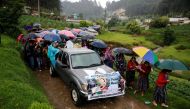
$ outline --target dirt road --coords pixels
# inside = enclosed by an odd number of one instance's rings
[[[97,100],[92,101],[88,102],[81,107],[80,108],[73,105],[72,101],[69,87],[65,85],[63,81],[59,78],[61,77],[51,78],[49,75],[49,71],[47,70],[48,71],[39,72],[35,72],[36,75],[38,79],[44,88],[50,102],[56,109],[150,109],[149,107],[128,95],[127,94],[124,96],[113,98]]]

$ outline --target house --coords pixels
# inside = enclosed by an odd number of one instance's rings
[[[68,15],[68,19],[73,20],[80,20],[79,14],[75,13],[73,14],[69,16]]]
[[[169,22],[172,24],[189,24],[190,23],[190,19],[186,17],[182,18],[169,18]]]
[[[127,20],[128,18],[126,15],[126,10],[121,8],[117,10],[112,13],[112,16],[115,16],[119,18],[117,19],[123,20]]]

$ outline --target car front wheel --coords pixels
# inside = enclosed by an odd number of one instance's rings
[[[80,95],[78,88],[75,86],[73,86],[71,92],[71,97],[73,101],[73,102],[76,106],[80,106],[82,104],[82,100],[83,101],[81,96]]]

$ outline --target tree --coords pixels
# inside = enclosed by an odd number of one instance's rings
[[[158,18],[157,18],[153,20],[150,24],[151,27],[158,28],[162,28],[166,27],[169,23],[169,18],[167,16],[163,16]]]
[[[7,34],[11,36],[15,36],[14,37],[18,35],[20,31],[19,30],[17,27],[18,23],[18,20],[19,18],[22,14],[22,10],[24,5],[24,1],[22,0],[2,0],[0,4],[0,24],[1,34]]]
[[[164,37],[163,41],[164,45],[169,45],[176,40],[175,34],[174,31],[169,28],[166,28],[165,32],[164,30]]]
[[[119,19],[118,18],[114,16],[115,17],[112,17],[110,21],[108,23],[108,28],[116,26],[117,23],[118,25]]]
[[[140,26],[137,21],[133,20],[127,23],[127,27],[126,27],[129,33],[134,34],[140,34],[141,33],[141,29]]]
[[[80,20],[83,20],[83,13],[79,13],[79,16]]]

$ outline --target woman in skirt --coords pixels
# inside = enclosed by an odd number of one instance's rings
[[[169,107],[168,106],[166,103],[167,94],[166,90],[166,86],[169,81],[168,78],[168,73],[172,71],[171,70],[167,70],[165,69],[163,70],[159,73],[158,78],[156,82],[156,87],[153,95],[154,99],[153,104],[155,106],[157,106],[157,103],[161,103],[161,106],[165,107]]]
[[[135,94],[140,91],[141,91],[141,96],[144,96],[144,94],[147,90],[148,86],[147,75],[147,73],[151,71],[151,66],[150,68],[149,62],[145,61],[145,62],[141,64],[138,66],[137,65],[137,69],[139,73],[137,84],[137,88],[134,92],[134,94]]]
[[[138,63],[136,62],[136,58],[134,57],[132,57],[129,61],[127,65],[127,69],[126,78],[126,83],[127,87],[135,88],[134,87],[135,73],[136,67],[137,65],[138,67]]]

